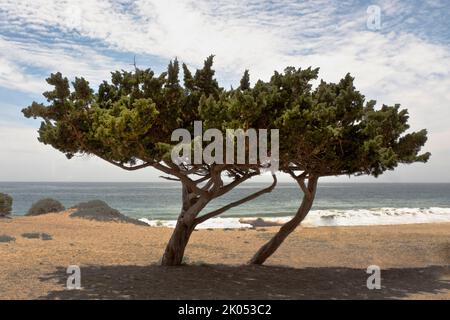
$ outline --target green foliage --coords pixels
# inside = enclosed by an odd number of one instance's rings
[[[35,216],[49,213],[53,213],[60,212],[65,210],[65,208],[59,201],[49,198],[45,198],[47,199],[42,199],[33,204],[26,215],[29,216]]]
[[[160,161],[167,156],[168,146],[172,144],[171,137],[173,130],[181,127],[188,128],[192,127],[193,121],[199,119],[198,107],[201,97],[216,96],[222,91],[214,77],[213,55],[205,60],[204,68],[198,69],[193,77],[186,65],[183,64],[184,76],[184,87],[179,84],[179,64],[177,60],[169,63],[168,70],[157,77],[151,69],[142,70],[138,69],[132,72],[122,70],[111,73],[111,82],[104,81],[99,87],[98,92],[94,93],[85,79],[77,77],[71,87],[68,80],[59,73],[53,74],[46,80],[55,90],[43,93],[50,104],[46,105],[35,102],[23,110],[24,116],[43,119],[39,132],[39,141],[50,145],[64,153],[70,158],[77,154],[94,154],[106,160],[127,164],[134,164],[140,160],[147,162]]]
[[[13,198],[10,196],[6,194],[2,193],[0,193],[0,217],[3,216],[9,215],[10,214],[12,210]]]
[[[269,82],[258,81],[255,86],[244,91],[238,90],[221,94],[218,100],[209,98],[200,100],[200,113],[205,122],[218,126],[234,128],[238,126],[246,128],[278,128],[280,132],[280,164],[283,171],[299,170],[318,177],[334,175],[357,175],[366,174],[377,176],[387,170],[391,170],[402,163],[425,162],[431,157],[429,153],[419,154],[427,139],[427,130],[422,130],[405,134],[409,128],[407,109],[400,109],[400,105],[388,106],[384,105],[376,109],[376,101],[365,101],[365,97],[353,87],[353,78],[348,74],[337,83],[328,83],[322,80],[314,90],[311,82],[317,79],[319,70],[309,68],[304,70],[289,67],[282,73],[275,72]]]
[[[183,84],[179,81],[180,66],[177,60],[170,62],[167,72],[157,75],[151,70],[117,71],[112,73],[110,82],[104,81],[95,93],[84,78],[76,78],[72,85],[60,73],[52,74],[47,81],[55,90],[44,93],[49,105],[34,103],[23,111],[25,117],[43,118],[39,133],[39,140],[65,153],[69,158],[76,154],[92,154],[114,163],[133,165],[141,162],[156,163],[167,159],[172,131],[178,128],[192,129],[194,119],[204,121],[205,129],[213,127],[224,130],[228,128],[278,128],[280,132],[280,164],[282,170],[288,171],[294,168],[316,176],[366,174],[377,176],[387,170],[392,170],[401,163],[426,162],[431,154],[419,153],[427,138],[427,131],[408,132],[408,113],[398,105],[376,107],[376,101],[368,101],[353,85],[353,78],[348,74],[337,83],[328,83],[322,80],[314,89],[312,84],[318,77],[319,69],[287,67],[282,73],[276,72],[267,83],[260,80],[251,88],[249,78],[249,71],[245,71],[238,89],[224,90],[214,78],[213,55],[205,60],[203,68],[192,74],[186,65],[182,64]]]
[[[241,79],[240,84],[240,88],[242,91],[250,89],[250,78],[249,71],[247,70],[245,70],[243,77]]]

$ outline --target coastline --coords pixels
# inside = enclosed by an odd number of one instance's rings
[[[277,299],[276,292],[282,293],[281,299],[368,298],[450,299],[450,223],[437,223],[377,226],[362,226],[299,228],[286,241],[264,267],[243,266],[257,249],[275,233],[278,227],[264,227],[252,229],[229,229],[199,230],[194,232],[186,252],[187,266],[170,269],[159,267],[158,263],[172,230],[164,227],[150,227],[111,222],[100,222],[68,217],[68,212],[34,217],[17,217],[0,220],[0,234],[14,237],[15,241],[0,244],[0,298],[4,299],[139,298],[145,299],[182,298],[192,299],[206,297],[209,291],[210,298]],[[65,291],[65,269],[70,265],[79,265],[82,271],[82,291]],[[366,268],[370,265],[379,265],[382,271],[382,290],[369,291],[365,286]],[[198,275],[205,279],[204,283],[190,287],[186,282],[187,290],[175,290],[173,286],[177,279],[189,279]],[[44,233],[51,236],[51,240],[23,238],[23,233]],[[231,278],[223,288],[217,289],[217,280]],[[282,282],[279,274],[289,275]]]
[[[450,208],[435,207],[427,208],[396,208],[384,207],[382,208],[343,210],[332,209],[322,210],[312,210],[301,224],[305,227],[322,227],[355,226],[394,225],[417,224],[440,223],[450,223]],[[224,216],[210,219],[196,227],[199,229],[231,229],[248,228],[270,226],[280,226],[292,219],[292,215],[271,215],[248,216]],[[139,218],[140,221],[155,227],[166,227],[173,228],[176,224],[176,220],[170,220]]]

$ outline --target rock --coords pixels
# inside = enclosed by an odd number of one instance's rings
[[[269,221],[265,221],[265,220],[261,218],[257,218],[255,219],[240,219],[238,222],[252,225],[253,228],[261,227],[265,227],[280,226],[283,224],[281,223]]]

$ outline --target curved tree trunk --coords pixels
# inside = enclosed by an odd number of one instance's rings
[[[288,236],[289,234],[293,232],[298,225],[302,222],[309,212],[312,206],[314,200],[317,187],[317,178],[316,177],[308,179],[308,183],[307,192],[304,196],[301,205],[298,210],[295,216],[289,221],[282,226],[275,236],[259,249],[257,253],[253,257],[250,261],[250,264],[255,264],[260,265],[264,263],[279,247]]]
[[[201,196],[197,196],[184,182],[182,185],[182,194],[183,204],[181,212],[178,218],[177,223],[170,239],[166,247],[161,264],[164,266],[174,266],[181,265],[186,247],[192,233],[197,225],[226,211],[241,204],[252,200],[265,193],[271,192],[274,188],[276,186],[277,180],[275,175],[273,175],[273,182],[270,186],[227,205],[223,207],[208,213],[200,217],[197,217],[200,212],[217,194],[214,193]]]
[[[174,266],[181,265],[183,261],[184,252],[191,235],[195,227],[194,219],[203,207],[194,206],[196,201],[193,199],[191,190],[189,190],[188,186],[183,183],[182,186],[182,200],[183,204],[181,212],[178,218],[177,223],[170,239],[166,247],[162,260],[161,265],[166,266]],[[192,218],[186,219],[188,214]]]
[[[170,239],[166,247],[162,260],[162,266],[174,266],[181,265],[183,261],[184,252],[190,237],[195,227],[194,225],[187,225],[182,219],[178,219],[176,226]]]

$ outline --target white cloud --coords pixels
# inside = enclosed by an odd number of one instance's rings
[[[450,48],[448,44],[427,40],[421,28],[409,30],[415,21],[424,22],[429,14],[437,22],[439,13],[443,14],[444,2],[430,1],[421,5],[436,11],[417,11],[410,2],[381,0],[376,2],[382,9],[382,33],[366,30],[366,8],[352,6],[352,2],[332,1],[299,1],[266,2],[253,0],[181,1],[138,0],[134,1],[83,0],[79,1],[37,0],[0,0],[0,39],[0,86],[15,90],[37,93],[44,91],[45,84],[40,74],[29,72],[32,67],[52,72],[58,70],[71,78],[81,74],[95,84],[109,77],[109,71],[128,67],[94,47],[96,43],[114,50],[154,56],[167,61],[176,56],[193,66],[199,66],[205,57],[211,53],[216,54],[216,66],[220,79],[227,83],[237,83],[244,68],[250,69],[252,80],[269,78],[275,68],[279,70],[289,65],[306,67],[310,65],[321,67],[320,76],[328,81],[337,81],[349,71],[356,79],[356,85],[368,98],[389,104],[400,103],[410,111],[413,129],[428,128],[431,134],[427,150],[436,151],[431,163],[425,167],[436,172],[442,169],[442,163],[450,162],[450,147],[443,139],[450,142],[447,121],[450,117]],[[434,26],[435,33],[441,30],[441,26]],[[90,40],[87,44],[78,40]]]
[[[124,66],[113,59],[99,53],[86,45],[70,44],[55,44],[51,45],[37,42],[27,42],[16,40],[10,40],[0,35],[0,86],[10,89],[39,94],[48,88],[41,73],[43,69],[47,73],[59,71],[71,78],[78,76],[83,76],[96,85],[109,76],[109,72],[115,68],[119,69]],[[33,68],[41,70],[41,72],[29,72]]]
[[[153,55],[167,59],[177,56],[190,64],[199,65],[206,56],[212,53],[217,55],[216,61],[219,73],[235,80],[245,68],[250,68],[254,77],[267,79],[275,69],[281,69],[290,64],[302,65],[310,61],[320,66],[333,66],[336,70],[343,69],[348,70],[375,65],[376,73],[369,69],[371,77],[388,77],[404,69],[420,74],[431,64],[422,65],[422,59],[430,55],[434,58],[437,46],[426,47],[427,43],[411,35],[407,37],[370,32],[364,29],[367,16],[364,8],[356,8],[344,3],[352,11],[342,12],[343,3],[332,1],[284,1],[278,4],[255,1],[168,1],[148,0],[128,1],[84,0],[75,2],[53,0],[0,0],[2,16],[6,25],[15,25],[15,32],[24,34],[28,28],[33,28],[34,34],[46,37],[60,37],[50,43],[32,43],[37,53],[21,44],[14,43],[16,49],[28,51],[32,55],[31,59],[17,59],[25,64],[42,61],[57,60],[44,66],[66,68],[72,75],[76,65],[80,70],[88,72],[94,66],[93,74],[99,74],[96,69],[111,66],[112,61],[101,54],[96,54],[94,48],[90,49],[88,45],[75,45],[64,36],[79,36],[97,40],[104,44],[122,51]],[[389,17],[402,17],[411,13],[412,7],[404,2],[393,2],[381,1],[382,13]],[[420,42],[422,51],[411,54],[416,47],[404,47],[409,41]],[[435,60],[431,68],[439,70],[445,64],[443,60]],[[60,60],[69,54],[72,59]],[[13,47],[7,52],[15,52]]]

